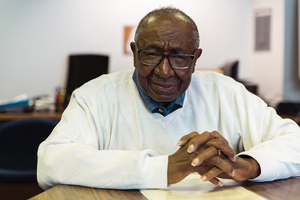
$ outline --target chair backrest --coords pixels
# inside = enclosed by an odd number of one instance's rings
[[[223,71],[224,75],[230,76],[231,77],[235,80],[238,81],[238,75],[239,61],[232,61],[234,62],[229,62],[225,64],[226,65],[221,68]]]
[[[25,172],[27,170],[36,170],[37,166],[37,151],[39,144],[47,138],[58,122],[44,119],[31,118],[29,119],[25,119],[8,122],[0,127],[0,170],[6,178],[9,177],[9,173],[14,173],[15,179],[19,171]],[[0,175],[0,181],[4,181],[1,178],[1,172]]]
[[[71,94],[74,90],[82,85],[87,82],[103,74],[107,74],[108,72],[108,66],[109,58],[107,55],[87,54],[79,54],[77,55],[70,55],[69,58],[68,76],[66,90],[66,104],[67,104],[71,95]]]

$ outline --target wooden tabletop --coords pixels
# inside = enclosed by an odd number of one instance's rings
[[[297,123],[299,126],[300,124],[300,116],[288,115],[279,115],[283,118],[287,118],[291,119]]]
[[[295,178],[291,178],[282,180],[278,180],[270,182],[265,182],[261,183],[255,182],[246,181],[240,183],[241,186],[262,196],[268,199],[275,200],[288,200],[286,199],[293,200],[299,200],[300,198],[300,177],[293,177]]]
[[[70,199],[74,200],[79,199],[86,199],[93,200],[97,199],[106,200],[114,199],[119,200],[147,200],[138,190],[119,190],[99,189],[83,187],[78,186],[62,185],[58,185],[53,188],[46,191],[36,196],[31,198],[30,200],[54,200],[58,199],[63,200]],[[282,180],[279,180],[271,182],[267,182],[261,183],[245,181],[246,182],[238,182],[241,186],[262,196],[268,199],[275,200],[289,199],[290,200],[296,199],[300,199],[300,177],[299,177]]]
[[[139,190],[118,190],[100,189],[90,188],[78,186],[62,185],[58,185],[30,199],[31,200],[68,200],[86,199],[91,200],[143,200],[147,200],[142,193],[141,194]]]
[[[0,113],[0,121],[8,121],[21,119],[30,118],[40,118],[54,120],[59,120],[61,117],[62,113],[60,112],[31,112],[27,113]]]

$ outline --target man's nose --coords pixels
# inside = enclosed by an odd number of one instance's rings
[[[175,74],[175,73],[166,56],[157,66],[154,71],[157,74],[163,78],[167,78],[171,76],[174,76]]]

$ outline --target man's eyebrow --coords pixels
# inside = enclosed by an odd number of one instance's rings
[[[163,49],[163,46],[158,44],[152,44],[148,46],[147,45],[146,49],[155,50],[159,50]]]
[[[169,47],[169,50],[175,53],[176,54],[187,54],[187,52],[180,47]]]
[[[179,47],[175,48],[171,48],[173,47],[169,48],[171,51],[176,53],[180,53],[184,52],[182,48],[177,48]]]
[[[175,54],[188,54],[188,52],[186,52],[183,48],[179,47],[169,47],[169,50]],[[159,51],[163,49],[163,45],[159,44],[151,44],[144,49],[145,50],[152,50]]]

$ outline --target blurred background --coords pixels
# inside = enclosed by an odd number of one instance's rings
[[[292,118],[300,125],[300,106],[299,45],[299,0],[153,0],[149,1],[133,0],[45,0],[0,0],[0,143],[0,191],[0,199],[25,199],[42,192],[36,181],[36,153],[38,145],[47,137],[60,119],[71,91],[87,80],[104,73],[110,73],[133,68],[133,57],[128,44],[133,40],[134,31],[141,18],[154,9],[164,6],[171,6],[179,8],[190,16],[198,26],[200,37],[200,46],[203,50],[202,56],[197,60],[196,70],[214,70],[233,77],[277,109],[278,114]],[[33,111],[55,111],[59,112],[30,112]]]
[[[171,5],[182,10],[195,20],[200,32],[200,46],[204,51],[197,63],[196,69],[217,69],[234,60],[239,60],[238,77],[257,84],[259,96],[271,103],[285,101],[300,101],[300,80],[298,74],[298,25],[297,0],[167,0],[153,0],[149,1],[129,0],[85,0],[53,0],[49,1],[29,0],[0,0],[0,100],[9,99],[25,92],[30,98],[42,95],[54,95],[56,87],[65,88],[67,83],[68,69],[68,59],[71,54],[101,54],[109,56],[108,73],[134,68],[132,54],[124,52],[124,41],[125,27],[135,27],[141,18],[150,11],[158,7]],[[259,13],[263,13],[267,10],[270,17],[269,32],[269,50],[255,50],[256,19]],[[129,34],[127,43],[132,39]]]

